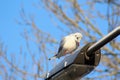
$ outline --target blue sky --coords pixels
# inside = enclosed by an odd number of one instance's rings
[[[53,26],[49,23],[51,21],[48,19],[48,15],[46,14],[45,10],[42,10],[38,11],[38,9],[37,9],[32,6],[33,2],[34,1],[28,0],[23,1],[21,0],[11,0],[13,1],[5,0],[3,1],[1,1],[0,6],[0,11],[1,9],[0,14],[0,37],[4,43],[6,46],[7,44],[8,49],[11,51],[17,50],[14,48],[17,48],[18,49],[20,45],[24,43],[24,41],[22,37],[19,35],[21,34],[23,30],[26,26],[22,25],[22,26],[17,24],[16,21],[16,20],[21,21],[20,13],[21,9],[21,5],[25,5],[24,6],[26,13],[31,13],[29,12],[33,13],[31,12],[36,11],[36,14],[39,14],[37,19],[37,16],[35,20],[37,25],[41,27],[39,28],[45,31],[49,31],[50,33],[50,30],[47,28],[50,26]],[[47,26],[46,25],[46,20],[48,20],[47,23],[49,26]],[[52,34],[53,34],[55,33],[51,31],[51,35]],[[54,29],[56,28],[52,28]],[[53,30],[55,31],[57,30]],[[42,19],[39,19],[40,18]]]
[[[19,57],[19,53],[21,45],[23,47],[25,52],[26,52],[26,48],[23,46],[27,45],[25,43],[25,41],[21,35],[22,32],[23,34],[24,28],[26,28],[28,27],[24,25],[20,25],[16,23],[16,20],[21,21],[22,21],[21,16],[20,18],[21,6],[23,6],[25,10],[25,11],[27,14],[31,14],[34,15],[33,13],[36,12],[35,14],[35,21],[38,26],[40,26],[40,30],[41,29],[44,31],[49,33],[50,32],[52,36],[54,36],[58,39],[56,40],[60,40],[60,37],[57,36],[60,35],[60,31],[55,27],[50,30],[49,27],[52,27],[51,20],[50,22],[49,16],[46,11],[42,8],[39,9],[41,10],[39,10],[34,7],[33,6],[34,1],[30,0],[16,0],[8,1],[10,0],[5,0],[0,2],[0,11],[1,9],[0,14],[0,38],[3,43],[4,43],[5,47],[7,47],[8,59],[11,59],[10,55],[12,54],[10,53],[16,53],[14,54],[18,56],[16,57]],[[27,56],[29,60],[29,56],[27,54]],[[37,2],[36,0],[35,5]],[[54,34],[57,33],[59,34]],[[1,80],[1,76],[0,78]]]
[[[0,3],[0,37],[1,41],[5,44],[5,47],[6,45],[8,49],[8,53],[10,52],[14,52],[19,53],[19,48],[20,46],[24,46],[25,45],[25,41],[21,35],[20,35],[23,31],[24,28],[27,28],[27,26],[22,25],[22,26],[17,24],[16,21],[16,20],[21,21],[20,12],[21,8],[19,8],[23,5],[25,10],[28,15],[29,13],[35,16],[35,21],[38,26],[40,26],[40,30],[41,29],[46,32],[51,33],[51,35],[55,37],[59,42],[61,38],[61,36],[63,36],[61,31],[60,31],[55,27],[54,26],[56,25],[53,25],[51,19],[50,20],[48,12],[41,7],[40,9],[35,9],[37,8],[33,7],[33,3],[37,3],[39,1],[35,0],[37,1],[29,0],[2,0]],[[107,24],[105,25],[106,22],[102,23],[98,26],[102,26],[98,28],[105,33],[102,34],[106,34],[107,33],[106,29],[107,31],[107,27],[108,25]],[[66,27],[63,25],[65,24],[63,24],[58,21],[57,21],[61,26]],[[100,9],[99,4],[97,9]],[[31,13],[35,12],[35,15]],[[105,5],[102,6],[102,7],[103,8]],[[98,21],[99,22],[100,22],[99,18]],[[66,34],[67,33],[63,34],[66,35]],[[67,28],[63,28],[65,29]],[[51,28],[53,29],[50,29]]]
[[[59,41],[60,31],[55,27],[52,26],[55,26],[52,23],[51,19],[49,19],[49,14],[47,14],[47,13],[44,9],[40,8],[40,10],[39,10],[32,6],[34,2],[35,4],[37,1],[36,2],[31,0],[13,0],[11,1],[7,0],[3,0],[5,1],[1,1],[0,6],[0,11],[1,9],[0,14],[0,37],[5,44],[6,45],[10,48],[7,48],[12,51],[14,51],[15,46],[17,48],[19,48],[20,44],[24,42],[23,38],[20,36],[20,32],[21,34],[25,26],[18,25],[16,22],[16,20],[21,20],[20,16],[20,12],[21,8],[20,10],[21,5],[25,5],[24,6],[26,13],[28,13],[32,14],[32,12],[36,12],[37,15],[34,16],[36,17],[35,20],[36,24],[41,27],[39,28],[43,30],[44,31],[52,33],[50,34],[56,37],[56,39],[58,39]],[[104,30],[108,29],[106,27],[103,26],[107,26],[106,25],[102,25],[105,23],[101,24],[102,29],[101,27],[100,29]],[[49,27],[53,27],[51,30],[48,29]],[[60,26],[65,26],[62,24],[60,22],[58,23],[62,25]],[[58,35],[58,36],[54,34],[55,33],[59,34]],[[46,27],[46,23],[47,21],[47,25]],[[102,32],[107,32],[105,31],[104,31]],[[103,29],[105,28],[106,28],[107,29]],[[18,42],[19,40],[19,44]]]
[[[18,15],[19,17],[20,5],[21,1],[17,0],[11,0],[13,1],[5,0],[3,1],[1,1],[0,4],[0,38],[2,39],[2,43],[3,41],[6,46],[7,44],[7,46],[10,51],[14,51],[16,47],[17,49],[20,45],[22,39],[21,39],[20,35],[21,29],[20,31],[20,26],[16,24],[15,19],[19,19]],[[19,44],[18,42],[19,40]]]

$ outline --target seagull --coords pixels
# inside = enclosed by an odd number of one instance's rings
[[[80,41],[82,37],[82,34],[78,32],[75,33],[71,34],[70,34],[67,36],[66,36],[61,40],[60,45],[58,51],[58,53],[57,54],[50,58],[48,59],[50,60],[54,59],[59,58],[66,55],[67,54],[73,54],[73,53],[79,46]]]

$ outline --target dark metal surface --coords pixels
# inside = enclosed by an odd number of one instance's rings
[[[116,37],[120,34],[120,27],[118,27],[115,29],[107,35],[98,41],[99,42],[93,43],[89,43],[85,45],[82,49],[79,49],[72,55],[65,57],[65,59],[60,63],[52,70],[47,74],[49,75],[47,75],[45,80],[78,80],[76,79],[81,78],[83,77],[89,73],[99,64],[101,56],[100,48],[102,47]]]
[[[79,49],[76,53],[75,51],[76,54],[75,55],[67,56],[66,56],[64,60],[54,67],[55,68],[51,70],[47,75],[48,78],[49,76],[49,78],[53,76],[59,72],[64,68],[68,66],[73,63],[74,60],[79,52]],[[65,62],[67,62],[66,64],[65,66]]]
[[[101,56],[101,54],[100,50],[99,50],[95,52],[94,53],[91,57],[90,55],[89,58],[87,59],[86,57],[89,57],[85,55],[87,54],[86,53],[87,49],[93,44],[94,44],[93,42],[91,43],[89,43],[85,45],[82,49],[78,49],[73,55],[68,56],[60,63],[52,70],[48,73],[47,78],[44,80],[76,80],[77,78],[81,78],[89,73],[99,64]]]
[[[93,53],[91,56],[87,56],[87,52],[88,48],[94,44],[96,42],[93,42],[86,44],[80,51],[76,57],[74,61],[74,64],[87,65],[97,66],[99,63],[101,56],[101,50],[98,50],[94,52]]]
[[[54,76],[50,78],[46,79],[47,80],[80,80],[80,78],[81,78],[92,71],[93,70],[95,66],[91,66],[87,65],[88,66],[85,65],[73,64],[64,69]],[[84,73],[84,74],[83,75],[83,73]]]
[[[120,26],[116,28],[108,34],[101,39],[90,47],[87,52],[87,55],[91,55],[91,53],[96,52],[94,51],[98,50],[106,44],[115,38],[119,35],[120,35]]]

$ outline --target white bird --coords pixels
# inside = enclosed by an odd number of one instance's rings
[[[78,48],[80,40],[81,40],[82,36],[82,34],[77,32],[78,33],[71,34],[67,36],[66,36],[61,40],[59,50],[58,48],[58,53],[51,58],[49,58],[49,60],[56,59],[54,58],[59,58],[66,55],[67,54],[71,54]]]

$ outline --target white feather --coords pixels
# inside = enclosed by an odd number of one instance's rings
[[[61,41],[60,46],[57,54],[48,60],[51,60],[56,58],[59,58],[67,54],[69,54],[76,50],[78,47],[77,43],[79,44],[80,41],[82,37],[82,34],[77,32],[77,33],[71,34],[70,35],[64,37]],[[76,43],[76,42],[78,42]]]

